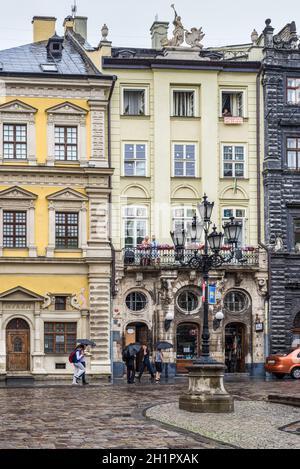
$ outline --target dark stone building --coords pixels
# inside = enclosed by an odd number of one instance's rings
[[[300,344],[300,45],[294,21],[287,25],[275,36],[271,21],[267,20],[264,32],[265,40],[265,49],[263,65],[263,76],[265,119],[264,189],[265,195],[265,226],[266,242],[270,249],[269,263],[270,289],[270,314],[269,319],[271,352],[282,352],[291,347]]]

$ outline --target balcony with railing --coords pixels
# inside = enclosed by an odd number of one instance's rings
[[[185,264],[186,269],[189,262],[196,254],[201,256],[204,252],[204,245],[193,246],[189,246],[184,250],[183,257],[179,258],[174,247],[166,245],[156,247],[145,247],[141,246],[124,248],[123,253],[123,257],[124,267],[140,267],[144,269],[177,268],[183,268],[182,264]],[[245,247],[235,249],[234,257],[231,256],[231,247],[227,246],[222,246],[220,253],[221,256],[228,259],[223,267],[223,270],[225,266],[236,268],[258,268],[259,264],[259,249],[254,247]]]

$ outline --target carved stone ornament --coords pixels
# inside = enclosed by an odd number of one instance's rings
[[[50,293],[46,293],[45,297],[44,302],[42,305],[42,309],[46,309],[50,307],[53,301],[53,298]]]
[[[283,241],[281,237],[279,236],[277,236],[275,242],[274,251],[277,252],[284,250],[283,249]]]
[[[162,292],[161,297],[161,301],[163,305],[170,305],[173,301],[173,293],[172,280],[170,279],[162,279],[161,282],[161,290]]]
[[[87,309],[87,304],[85,296],[85,288],[82,288],[79,295],[78,294],[78,298],[76,294],[72,295],[70,302],[70,303],[73,308],[78,310]]]
[[[295,21],[292,22],[287,24],[278,34],[274,36],[273,40],[274,48],[279,49],[297,49],[299,46],[299,38],[297,34]]]
[[[264,296],[266,296],[268,292],[267,278],[256,278],[256,282],[259,294],[259,295]]]

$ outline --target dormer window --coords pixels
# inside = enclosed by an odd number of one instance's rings
[[[62,57],[63,46],[64,38],[59,36],[55,34],[55,35],[50,38],[47,44],[47,53],[48,57],[59,59]]]

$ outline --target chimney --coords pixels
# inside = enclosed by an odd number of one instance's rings
[[[151,34],[152,44],[152,48],[154,49],[158,49],[158,50],[163,48],[161,41],[167,39],[168,35],[168,31],[169,23],[167,22],[158,21],[156,18],[150,30]]]
[[[69,29],[73,30],[74,29],[74,25],[75,21],[73,17],[72,16],[68,16],[64,19],[63,26],[65,28],[65,32]]]
[[[74,19],[74,28],[75,32],[79,34],[86,40],[87,40],[87,26],[88,18],[86,17],[80,16],[76,16]]]
[[[34,43],[47,40],[55,34],[56,26],[56,18],[54,17],[34,16],[32,20],[33,28],[33,41]]]

